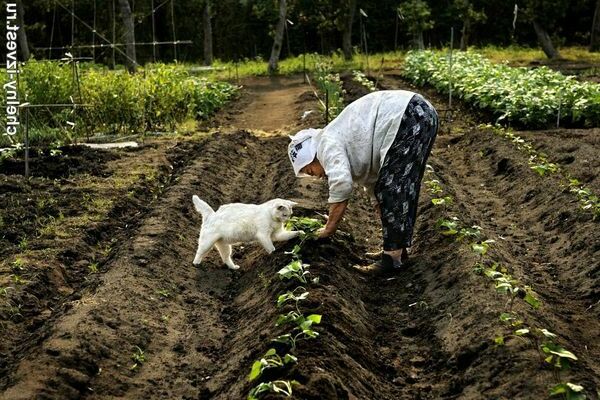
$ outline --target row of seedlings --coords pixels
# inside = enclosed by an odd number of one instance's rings
[[[480,258],[474,267],[474,272],[489,279],[492,283],[496,292],[506,297],[505,308],[499,316],[499,320],[504,324],[507,334],[494,337],[494,345],[503,346],[507,338],[516,338],[528,341],[539,354],[543,364],[547,365],[552,368],[555,381],[550,390],[550,396],[562,395],[565,399],[581,400],[586,398],[583,387],[579,385],[564,380],[563,376],[565,371],[569,369],[571,362],[577,361],[577,356],[557,343],[557,335],[545,328],[526,323],[525,319],[514,310],[515,299],[521,299],[534,309],[539,309],[541,303],[534,291],[528,286],[522,284],[510,274],[507,268],[491,258],[488,251],[494,245],[495,240],[486,237],[479,225],[466,226],[456,217],[450,215],[449,208],[453,202],[452,196],[445,194],[439,180],[435,179],[434,172],[429,165],[427,173],[429,179],[425,183],[432,197],[432,203],[436,206],[443,208],[444,217],[438,219],[435,226],[443,236],[453,237],[455,241],[467,243],[469,248]]]
[[[249,382],[259,382],[250,390],[247,400],[256,400],[268,393],[279,394],[289,398],[292,394],[293,386],[300,384],[294,380],[266,380],[267,371],[274,370],[281,372],[297,363],[299,358],[296,354],[298,341],[315,339],[320,335],[313,327],[321,322],[322,314],[304,314],[302,305],[308,298],[310,294],[308,287],[311,283],[318,283],[319,277],[311,278],[308,264],[302,263],[301,252],[305,242],[316,237],[316,231],[324,225],[316,219],[301,217],[293,217],[286,223],[286,229],[303,231],[298,242],[288,254],[292,256],[292,261],[277,272],[279,279],[287,283],[288,290],[278,295],[276,305],[280,312],[275,323],[275,327],[288,327],[289,331],[276,337],[270,341],[271,346],[260,359],[253,362],[248,378]]]
[[[498,125],[485,124],[478,127],[481,129],[488,129],[500,137],[509,141],[519,150],[529,157],[529,167],[541,176],[551,175],[556,176],[559,180],[559,185],[577,197],[582,210],[592,213],[593,220],[600,218],[600,197],[589,188],[584,185],[577,179],[572,176],[565,170],[555,163],[550,162],[547,155],[536,150],[532,144],[514,133],[511,129],[505,128]]]

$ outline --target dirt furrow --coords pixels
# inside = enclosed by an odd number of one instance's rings
[[[469,131],[440,141],[436,160],[463,214],[472,218],[489,236],[497,241],[491,252],[493,258],[502,264],[523,284],[530,285],[539,294],[543,304],[539,311],[529,313],[534,321],[559,335],[565,347],[575,352],[581,360],[573,366],[573,373],[582,384],[592,387],[598,386],[599,367],[596,361],[600,356],[600,335],[597,330],[580,329],[598,325],[597,315],[589,310],[590,298],[597,289],[598,281],[593,279],[593,264],[598,258],[598,238],[590,233],[597,224],[591,220],[591,216],[577,210],[577,201],[568,193],[562,193],[551,178],[537,176],[528,166],[526,157],[487,131]],[[582,239],[588,246],[578,250],[575,258],[568,255]]]

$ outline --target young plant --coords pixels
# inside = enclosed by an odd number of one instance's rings
[[[281,307],[285,304],[294,301],[296,310],[300,313],[299,308],[299,302],[304,300],[308,297],[309,293],[304,287],[300,286],[291,291],[288,291],[285,293],[278,296],[277,303],[277,307]],[[300,290],[303,292],[296,294]]]
[[[542,351],[548,356],[543,360],[552,365],[556,368],[560,370],[568,369],[570,366],[569,360],[573,361],[577,361],[578,359],[573,353],[567,350],[551,341],[549,341],[542,344],[541,347]]]
[[[285,355],[283,358],[278,355],[275,349],[271,348],[265,353],[261,359],[254,362],[251,369],[248,379],[250,382],[260,377],[265,370],[272,368],[282,367],[289,364],[297,363],[297,357],[287,353]]]
[[[429,180],[425,181],[426,186],[427,185],[429,192],[433,195],[437,195],[443,193],[443,190],[438,180],[432,179],[434,180]]]
[[[136,351],[132,354],[131,358],[134,362],[134,364],[129,368],[132,370],[136,369],[139,365],[143,364],[146,360],[146,357],[144,352],[140,347],[136,346]]]
[[[441,218],[436,221],[436,227],[440,230],[442,235],[450,236],[458,234],[460,227],[459,223],[459,219],[455,217],[450,218],[452,219],[447,219]]]
[[[568,382],[564,382],[556,385],[550,389],[550,396],[554,396],[561,395],[567,400],[585,400],[587,397],[584,392],[584,388],[582,386],[578,385]]]
[[[257,400],[263,395],[267,393],[272,393],[279,394],[283,395],[287,397],[291,397],[292,393],[292,386],[300,384],[296,381],[292,381],[276,380],[277,381],[265,382],[261,383],[252,389],[249,393],[247,400]]]
[[[471,244],[471,247],[473,251],[481,256],[485,255],[487,252],[490,246],[490,244],[495,243],[495,240],[491,239],[490,239],[480,242],[476,242]]]
[[[432,204],[436,205],[447,206],[452,205],[453,201],[453,198],[450,196],[443,196],[445,197],[438,198],[434,198],[430,201],[432,201]]]
[[[281,280],[282,279],[294,279],[302,283],[307,284],[307,276],[311,273],[307,270],[308,264],[303,264],[302,261],[297,259],[293,261],[281,269],[277,272]]]

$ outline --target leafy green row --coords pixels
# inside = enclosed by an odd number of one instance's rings
[[[236,93],[237,87],[225,82],[212,82],[206,79],[190,75],[185,67],[175,64],[154,64],[133,75],[123,71],[110,71],[105,68],[82,66],[79,72],[79,65],[68,59],[61,63],[46,61],[30,61],[23,66],[20,76],[20,102],[34,104],[84,104],[88,107],[78,109],[74,112],[71,108],[33,109],[30,123],[37,127],[60,128],[70,127],[81,134],[106,133],[134,133],[160,129],[173,128],[176,123],[188,118],[204,119],[211,115]],[[77,70],[80,78],[79,85],[74,77],[74,70]],[[6,78],[5,73],[0,80],[1,85]]]
[[[299,244],[295,245],[292,251],[287,253],[292,255],[293,260],[287,265],[279,270],[277,274],[281,280],[295,281],[300,285],[279,295],[276,302],[277,307],[282,310],[277,319],[275,326],[291,326],[289,332],[278,336],[270,341],[287,347],[290,351],[280,355],[277,348],[273,347],[268,349],[264,355],[253,363],[248,379],[251,382],[260,379],[265,371],[275,369],[284,369],[298,362],[298,357],[291,353],[295,352],[298,340],[316,339],[320,334],[313,329],[313,325],[320,324],[322,316],[318,314],[305,315],[302,311],[301,303],[307,300],[310,293],[305,287],[309,282],[318,283],[318,278],[310,279],[309,265],[303,264],[300,258],[300,252],[305,241],[315,237],[317,231],[323,224],[319,221],[311,218],[299,217],[292,217],[286,225],[287,229],[303,231]],[[268,393],[282,394],[287,397],[292,396],[293,386],[300,384],[294,380],[277,380],[259,383],[251,389],[248,395],[248,400],[256,400]]]
[[[495,64],[474,52],[458,52],[453,55],[451,69],[449,57],[438,51],[411,51],[406,56],[402,76],[419,85],[429,84],[441,92],[447,93],[452,87],[452,93],[469,103],[482,110],[493,113],[499,121],[504,121],[532,128],[544,127],[555,124],[560,112],[560,119],[574,123],[597,126],[600,122],[600,86],[594,83],[576,81],[574,77],[563,75],[546,67],[531,69],[523,67],[512,67],[502,64]]]
[[[580,400],[586,399],[583,387],[569,382],[564,382],[559,373],[568,369],[571,361],[577,361],[577,357],[571,352],[565,349],[555,342],[557,335],[544,328],[527,326],[523,321],[513,310],[513,305],[516,298],[521,298],[534,309],[539,309],[541,302],[530,287],[522,285],[508,273],[506,269],[495,262],[484,259],[489,249],[496,242],[492,239],[481,240],[482,228],[476,225],[469,227],[463,226],[458,218],[454,217],[439,218],[435,225],[443,236],[454,237],[456,241],[471,240],[470,249],[479,256],[479,262],[475,265],[474,272],[487,277],[493,282],[496,292],[508,296],[507,308],[500,316],[500,321],[506,324],[510,332],[508,335],[500,335],[495,337],[494,342],[499,346],[504,346],[506,337],[513,337],[529,341],[538,352],[543,361],[554,368],[557,383],[550,388],[550,396],[561,395],[569,399]],[[444,191],[438,180],[432,179],[424,181],[431,195],[436,196],[444,195]],[[451,196],[447,196],[433,198],[432,203],[437,206],[443,207],[445,212],[453,201]],[[428,168],[427,174],[432,174],[432,169]]]

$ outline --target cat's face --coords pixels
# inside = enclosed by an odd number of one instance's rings
[[[288,203],[279,203],[275,205],[273,213],[274,220],[284,223],[289,220],[292,215],[292,206],[296,203],[290,202],[286,202]]]

